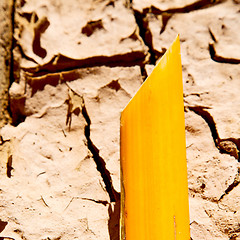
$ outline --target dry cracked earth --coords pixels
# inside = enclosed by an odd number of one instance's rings
[[[119,194],[120,190],[119,155],[119,121],[121,111],[132,97],[176,36],[180,34],[183,75],[188,171],[191,236],[193,240],[215,240],[240,239],[240,167],[239,163],[240,137],[240,36],[239,32],[240,20],[240,0],[131,0],[68,0],[41,0],[3,0],[0,4],[0,111],[0,239],[30,240],[35,239],[47,240],[68,239],[97,240],[119,240]]]

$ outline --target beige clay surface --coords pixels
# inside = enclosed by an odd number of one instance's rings
[[[177,35],[180,34],[183,75],[186,133],[191,235],[193,240],[221,240],[240,239],[240,192],[239,158],[240,140],[240,47],[239,43],[240,3],[236,0],[225,0],[212,1],[202,0],[160,1],[82,0],[45,0],[41,1],[33,0],[23,1],[17,0],[13,9],[14,36],[14,45],[7,50],[8,54],[13,54],[11,73],[14,78],[9,90],[10,106],[12,122],[1,119],[1,124],[5,126],[0,129],[0,239],[51,240],[67,240],[71,239],[90,240],[119,240],[119,200],[120,184],[119,127],[120,113]],[[1,35],[1,52],[0,62],[4,61],[2,42],[6,43],[5,35]],[[6,8],[0,10],[1,18],[7,21]],[[9,80],[9,76],[0,67],[0,75]]]

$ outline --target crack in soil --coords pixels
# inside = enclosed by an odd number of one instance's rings
[[[110,56],[105,56],[103,55],[90,57],[83,59],[74,59],[60,54],[53,57],[48,63],[31,68],[22,68],[25,72],[29,74],[30,76],[35,77],[41,76],[52,73],[59,73],[64,71],[68,71],[75,70],[81,68],[93,67],[102,66],[116,67],[121,66],[126,67],[137,66],[135,65],[143,66],[145,61],[146,55],[145,51],[133,51],[127,53],[114,55]]]
[[[139,29],[139,34],[142,39],[144,43],[148,48],[148,52],[150,56],[148,61],[146,61],[144,65],[147,63],[155,65],[157,60],[164,54],[164,52],[160,52],[155,49],[153,45],[153,38],[152,33],[149,27],[148,13],[149,14],[153,14],[155,18],[156,16],[161,15],[162,17],[162,27],[159,34],[162,34],[165,30],[168,22],[172,15],[176,13],[188,13],[192,11],[198,10],[214,6],[221,3],[225,2],[227,0],[199,0],[191,4],[182,7],[176,8],[171,8],[164,10],[162,10],[153,6],[146,8],[144,8],[142,12],[139,11],[133,8],[132,3],[132,1],[128,0],[126,4],[128,8],[132,9],[137,24]],[[143,78],[146,78],[147,76],[144,66],[142,66],[141,69]]]
[[[216,126],[216,124],[213,118],[210,114],[210,113],[205,110],[208,107],[198,106],[188,106],[187,108],[197,114],[203,118],[208,125],[211,131],[212,136],[216,147],[217,147],[217,143],[219,140],[220,139],[219,136]]]
[[[11,33],[12,37],[11,42],[10,63],[10,86],[14,81],[14,55],[13,50],[15,46],[14,32],[15,26],[15,20],[16,4],[16,0],[12,0],[11,18]]]
[[[209,112],[205,110],[206,108],[207,107],[197,106],[188,106],[188,109],[194,112],[203,118],[208,125],[210,129],[213,139],[214,142],[216,147],[219,149],[220,153],[225,153],[230,155],[231,156],[235,157],[235,159],[240,160],[240,153],[239,155],[240,147],[240,138],[229,138],[221,139],[219,136],[217,129],[216,124],[213,118]]]
[[[215,6],[216,5],[224,2],[227,0],[199,0],[197,1],[192,3],[188,5],[186,5],[182,7],[174,8],[170,8],[166,10],[162,10],[157,8],[154,6],[152,6],[149,8],[144,9],[144,12],[151,12],[157,15],[159,15],[163,13],[163,12],[172,13],[188,13],[192,11],[203,9]]]
[[[106,190],[109,195],[110,199],[111,202],[115,202],[119,201],[120,197],[120,193],[115,190],[113,186],[112,181],[111,175],[109,171],[106,167],[106,163],[99,153],[99,149],[95,146],[90,137],[90,131],[91,121],[86,108],[85,102],[83,96],[77,93],[66,83],[69,89],[69,98],[66,102],[68,105],[66,123],[69,127],[69,132],[71,128],[72,115],[73,113],[77,115],[77,116],[81,113],[84,118],[86,122],[86,123],[84,131],[85,137],[87,141],[86,144],[88,148],[92,155],[94,162],[96,163],[97,169],[100,173],[102,178],[105,185]]]
[[[214,43],[209,43],[209,52],[212,60],[219,63],[237,64],[240,64],[240,59],[234,58],[230,58],[218,55],[216,51]]]
[[[97,200],[89,198],[81,198],[82,200],[86,200],[94,202],[100,204],[104,204],[102,205],[106,206],[110,203],[108,201],[102,200]]]
[[[11,178],[12,177],[12,173],[11,172],[14,168],[12,166],[12,156],[11,154],[8,158],[8,160],[6,166],[6,173],[8,178]]]
[[[218,55],[215,48],[215,43],[217,43],[218,42],[214,34],[210,28],[209,29],[209,33],[213,41],[214,42],[209,43],[209,51],[211,59],[216,62],[221,63],[236,64],[240,64],[240,59],[234,58],[230,58]]]
[[[85,127],[85,136],[87,140],[87,144],[88,148],[92,154],[92,155],[97,167],[97,169],[100,173],[102,178],[105,185],[106,191],[108,192],[110,199],[111,202],[115,202],[119,201],[120,197],[120,194],[115,190],[113,186],[112,181],[111,175],[109,171],[106,167],[106,164],[104,160],[99,154],[99,149],[95,146],[90,137],[90,129],[91,121],[86,108],[85,103],[82,109],[82,114],[87,124]]]
[[[160,33],[161,34],[165,31],[168,21],[169,21],[173,14],[171,13],[170,13],[165,12],[161,14],[162,16],[162,27]]]
[[[151,17],[150,13],[151,14],[155,17],[156,17],[151,11],[141,12],[132,8],[131,4],[130,7],[132,9],[135,19],[137,25],[139,29],[139,36],[142,40],[144,44],[144,45],[148,47],[148,56],[146,56],[146,61],[145,61],[143,66],[141,66],[141,73],[144,81],[147,77],[147,73],[145,67],[146,64],[149,64],[156,65],[156,61],[166,52],[164,51],[160,52],[154,48],[153,43],[153,36],[151,30],[149,26],[149,18]],[[160,34],[164,31],[167,23],[170,18],[171,17],[166,17],[164,16],[169,16],[169,14],[163,14],[162,23],[163,21],[163,26],[161,30]]]
[[[153,37],[150,29],[149,28],[149,22],[147,18],[147,15],[136,10],[133,10],[136,22],[139,28],[139,34],[143,41],[146,46],[148,47],[150,56],[149,63],[155,65],[157,60],[159,56],[157,58],[156,53],[156,52],[153,47]]]
[[[240,147],[240,138],[231,138],[221,139],[219,136],[216,126],[216,124],[213,118],[208,111],[205,111],[206,107],[198,106],[188,106],[188,109],[194,112],[199,115],[205,120],[209,127],[210,128],[215,146],[219,149],[220,153],[224,153],[234,157],[239,161],[240,159],[239,153]],[[236,187],[239,185],[240,181],[240,168],[238,168],[238,172],[235,176],[234,180],[226,189],[222,195],[217,201],[218,202],[220,201]]]
[[[240,170],[238,167],[238,171],[234,179],[234,180],[227,188],[219,199],[218,201],[220,201],[228,194],[236,187],[239,185],[240,181]]]

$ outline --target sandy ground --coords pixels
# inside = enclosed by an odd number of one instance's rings
[[[236,0],[217,1],[197,0],[166,1],[162,0],[134,0],[130,1],[100,0],[57,0],[34,0],[22,1],[18,0],[14,8],[14,35],[12,75],[14,79],[9,90],[12,123],[4,126],[0,131],[0,183],[0,236],[4,239],[30,239],[55,240],[59,239],[106,240],[119,240],[119,194],[120,190],[119,153],[119,121],[121,111],[136,92],[153,67],[169,46],[176,36],[180,33],[183,74],[189,190],[191,236],[193,240],[226,239],[240,239],[239,149],[240,85],[240,37],[239,33],[240,17],[240,3]]]

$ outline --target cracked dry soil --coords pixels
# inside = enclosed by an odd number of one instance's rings
[[[0,119],[0,174],[1,178],[0,193],[0,239],[48,239],[119,240],[119,193],[120,189],[119,152],[119,125],[120,113],[170,45],[176,34],[180,33],[183,74],[187,151],[191,236],[193,240],[240,239],[240,191],[239,162],[240,138],[239,117],[240,35],[238,30],[240,22],[240,3],[236,0],[184,0],[178,1],[146,0],[93,0],[89,1],[77,0],[49,0],[37,1],[3,0],[0,4],[0,74],[1,78]]]

